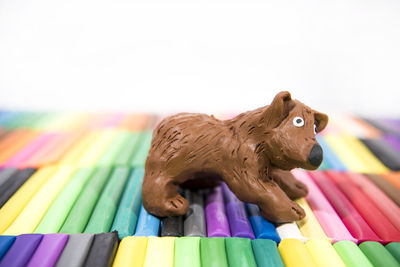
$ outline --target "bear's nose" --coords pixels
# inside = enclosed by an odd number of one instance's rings
[[[319,166],[322,161],[323,153],[321,146],[318,144],[314,144],[308,158],[310,163],[314,166]]]

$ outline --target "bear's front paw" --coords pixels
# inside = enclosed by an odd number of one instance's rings
[[[293,202],[291,202],[289,206],[283,207],[275,208],[277,207],[269,207],[266,209],[264,209],[260,207],[261,213],[262,216],[269,221],[276,223],[286,223],[295,221],[303,219],[305,217],[305,213],[302,207],[300,207],[297,203]]]

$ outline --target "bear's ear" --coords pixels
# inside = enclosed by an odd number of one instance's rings
[[[287,91],[282,91],[275,96],[271,104],[267,106],[265,111],[260,121],[260,123],[264,124],[267,128],[274,128],[278,126],[289,114],[290,110],[294,108],[294,102],[292,101],[290,93]]]
[[[328,122],[328,116],[326,114],[315,111],[314,112],[314,117],[316,128],[316,132],[318,133],[322,131],[327,126]]]

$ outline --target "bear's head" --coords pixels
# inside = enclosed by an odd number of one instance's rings
[[[323,152],[314,135],[323,130],[326,126],[328,122],[328,116],[312,109],[300,102],[292,99],[289,92],[284,91],[277,94],[271,104],[266,107],[259,122],[259,127],[262,126],[262,136],[259,136],[264,143],[265,155],[273,166],[286,170],[290,170],[298,167],[310,170],[317,169],[323,158]]]

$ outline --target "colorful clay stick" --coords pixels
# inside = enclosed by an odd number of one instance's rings
[[[83,154],[81,158],[79,159],[78,164],[78,165],[83,166],[91,166],[95,165],[98,159],[102,154],[114,138],[116,134],[116,131],[107,129],[100,132],[100,134],[96,140],[92,143],[90,145]]]
[[[174,254],[174,243],[175,237],[148,237],[147,249],[143,266],[146,267],[156,267],[160,266],[171,267],[173,266]]]
[[[305,266],[310,267],[317,266],[309,252],[307,248],[303,242],[297,239],[282,239],[278,247],[280,254],[285,266],[288,267]]]
[[[389,220],[400,232],[400,208],[385,194],[372,182],[362,174],[348,173],[347,176],[357,187],[365,193],[368,197],[379,209]]]
[[[297,224],[294,222],[290,223],[286,223],[278,225],[277,224],[276,230],[281,240],[286,239],[297,239],[303,241],[301,242],[306,242],[307,240],[307,238],[303,236],[299,229]]]
[[[391,172],[390,173],[382,174],[380,177],[384,179],[394,186],[397,190],[400,190],[400,175],[399,173]]]
[[[156,217],[147,212],[144,208],[143,205],[141,205],[138,222],[136,226],[135,236],[158,236],[159,232],[160,224],[160,220]]]
[[[45,167],[39,170],[24,184],[21,187],[4,205],[0,210],[0,233],[3,233],[12,223],[32,198],[39,190],[49,179],[57,169],[57,168],[53,166],[48,166],[50,167]]]
[[[38,133],[32,131],[26,130],[17,130],[3,139],[0,145],[0,164],[3,164],[15,156],[23,149],[35,139],[38,135]]]
[[[121,122],[119,127],[125,129],[127,129],[131,131],[140,131],[146,129],[147,126],[150,118],[150,115],[148,114],[141,114],[137,113],[139,114],[128,114]]]
[[[309,240],[305,245],[314,261],[317,265],[318,266],[346,267],[344,266],[346,266],[331,244],[328,240],[316,239],[312,240]]]
[[[388,168],[393,171],[399,171],[400,169],[400,152],[397,151],[388,145],[381,139],[361,139],[365,146],[367,146],[369,150],[371,150],[378,159]]]
[[[228,262],[229,266],[236,267],[246,266],[251,267],[256,267],[257,265],[253,253],[250,239],[246,238],[233,237],[225,238],[225,244]]]
[[[350,182],[348,177],[346,173],[328,172],[332,175],[329,176],[346,196],[348,199],[354,206],[377,235],[384,241],[388,242],[400,240],[400,233],[390,222],[384,215],[368,198],[357,186]]]
[[[60,229],[64,223],[76,200],[89,180],[94,171],[94,168],[81,168],[76,171],[71,179],[62,190],[49,208],[34,232],[37,233],[57,233]]]
[[[36,170],[36,169],[32,168],[28,168],[19,171],[12,176],[10,180],[9,178],[5,184],[3,184],[5,188],[2,191],[0,188],[0,208],[4,205],[17,190],[31,177]]]
[[[0,236],[0,263],[2,258],[4,256],[14,242],[16,238],[15,236],[7,236],[4,235]]]
[[[387,134],[383,136],[383,139],[386,144],[394,149],[398,152],[400,152],[400,141],[398,137],[393,135],[391,135]]]
[[[11,168],[6,168],[0,171],[0,190],[2,189],[4,184],[16,173],[18,169],[13,167],[9,167]]]
[[[400,265],[389,251],[385,249],[385,248],[381,243],[373,241],[367,241],[360,244],[359,247],[369,260],[374,266],[396,267],[399,267]]]
[[[205,210],[207,226],[207,237],[230,237],[231,235],[228,222],[228,219],[225,212],[225,206],[223,197],[222,188],[219,186],[212,189],[208,195],[207,193],[206,200],[206,206]]]
[[[117,231],[120,238],[121,239],[125,237],[133,235],[135,232],[137,222],[139,215],[141,203],[141,186],[143,178],[144,172],[144,168],[134,169],[127,183],[116,214],[110,231]]]
[[[0,267],[22,267],[26,266],[26,265],[37,248],[42,239],[43,235],[37,234],[24,234],[16,237],[16,240],[8,251],[3,257],[0,263]]]
[[[378,237],[368,224],[353,205],[342,192],[329,177],[329,172],[331,175],[335,172],[330,171],[328,172],[309,172],[310,176],[313,180],[319,187],[329,201],[332,205],[339,216],[351,234],[353,236],[360,242],[366,241],[368,240],[381,241],[382,239]]]
[[[347,169],[346,167],[336,154],[335,154],[331,148],[327,143],[322,136],[316,136],[317,140],[323,149],[324,157],[323,161],[326,161],[326,164],[332,169],[343,171]]]
[[[29,262],[27,266],[30,267],[41,266],[46,267],[50,267],[54,266],[67,242],[69,236],[66,234],[48,234],[43,236],[42,240]]]
[[[113,267],[121,267],[130,266],[134,267],[139,266],[143,266],[144,261],[147,247],[148,237],[134,237],[130,236],[123,238],[118,248],[113,265]]]
[[[89,251],[85,262],[83,266],[88,267],[106,267],[111,266],[115,256],[119,242],[118,235],[115,231],[110,233],[105,233],[95,234],[92,245]]]
[[[203,195],[201,191],[195,191],[185,190],[185,196],[189,203],[189,208],[188,212],[184,215],[184,236],[194,236],[205,237],[207,234],[205,217],[204,204]]]
[[[63,250],[57,262],[56,267],[79,267],[83,265],[86,259],[94,238],[94,234],[74,234],[69,236],[68,241]]]
[[[132,157],[131,162],[131,166],[134,167],[144,167],[147,155],[150,148],[152,137],[152,131],[145,131],[141,133],[141,135],[140,140],[136,150]]]
[[[10,133],[13,132],[8,130],[2,129],[0,129],[0,142],[1,140],[1,139],[5,137]]]
[[[267,239],[253,239],[255,240],[251,240],[252,247],[257,266],[262,267],[284,267],[284,265],[281,258],[275,241]]]
[[[385,247],[400,264],[400,242],[394,242],[387,244]],[[1,255],[0,257],[1,259]]]
[[[109,114],[105,115],[102,121],[97,125],[100,127],[116,127],[120,122],[123,118],[124,115],[120,113],[115,113],[113,114]]]
[[[4,125],[8,122],[6,121],[13,120],[18,114],[18,112],[14,112],[8,111],[6,112],[4,112],[0,118],[0,125]]]
[[[129,133],[128,132],[124,132],[120,131],[122,132],[118,132],[112,141],[97,161],[96,165],[101,166],[113,166],[117,155],[120,151],[125,149],[125,144],[127,141],[129,137]]]
[[[36,138],[12,157],[2,164],[3,167],[9,167],[14,166],[18,167],[25,161],[35,153],[43,146],[44,146],[49,142],[56,137],[56,133],[43,133]]]
[[[379,119],[365,118],[364,116],[362,119],[374,127],[378,129],[383,132],[388,134],[399,135],[399,133],[397,129],[392,127],[391,125],[386,124],[383,120]]]
[[[210,238],[200,238],[200,253],[202,266],[215,267],[228,267],[228,262],[226,254],[225,245],[225,238],[221,237],[214,237]]]
[[[365,174],[368,179],[369,179],[376,185],[394,202],[399,206],[400,206],[400,190],[391,183],[386,179],[379,175],[375,174]]]
[[[183,236],[183,216],[167,216],[169,217],[165,217],[161,218],[161,223],[160,236],[162,237],[166,236],[179,237]]]
[[[246,203],[247,212],[256,238],[269,239],[271,239],[278,243],[279,243],[281,239],[280,238],[276,230],[276,226],[262,217],[258,206],[254,204]]]
[[[94,208],[99,197],[109,177],[112,168],[104,167],[106,168],[98,168],[94,173],[74,204],[67,217],[64,223],[59,232],[66,233],[81,233],[85,228]]]
[[[99,198],[91,216],[85,229],[85,233],[92,233],[109,232],[123,192],[129,173],[129,169],[124,167],[118,167],[112,172],[111,176]]]
[[[315,183],[309,175],[315,174],[316,176],[320,175],[320,172],[306,172],[298,170],[293,170],[292,172],[298,180],[302,181],[306,185],[308,189],[308,193],[306,197],[306,201],[311,208],[313,213],[318,221],[327,237],[334,242],[341,240],[348,240],[356,242],[356,240],[349,232],[334,209]]]
[[[200,251],[200,237],[183,237],[179,238],[175,238],[174,262],[174,267],[187,267],[185,266],[199,267],[201,266]]]
[[[336,242],[333,246],[337,253],[345,264],[346,266],[351,267],[371,267],[373,266],[368,259],[362,252],[356,244],[350,241],[344,240],[345,241],[340,241]]]
[[[59,161],[60,166],[61,165],[75,165],[83,155],[88,147],[97,140],[100,134],[100,132],[96,131],[94,132],[89,132],[80,137],[76,143],[63,155]]]
[[[315,217],[311,209],[307,203],[304,198],[301,198],[294,201],[302,207],[306,214],[306,218],[305,216],[302,220],[296,221],[296,222],[302,235],[308,239],[321,239],[328,240],[328,238],[322,229],[321,226]]]
[[[69,180],[74,172],[75,168],[70,166],[61,166],[53,176],[42,187],[37,193],[30,201],[25,207],[14,221],[7,229],[3,234],[15,234],[32,233],[40,222],[47,210],[64,186]]]
[[[225,203],[226,212],[228,219],[231,233],[233,237],[239,237],[255,239],[254,234],[250,223],[247,216],[245,208],[244,203],[239,200],[231,191],[225,183],[222,183],[221,187],[222,187]]]
[[[140,138],[140,133],[138,132],[133,132],[135,133],[130,133],[128,134],[129,136],[123,147],[123,149],[118,152],[114,161],[114,165],[117,166],[127,167],[130,166],[130,160],[135,152],[136,149],[138,145]]]

